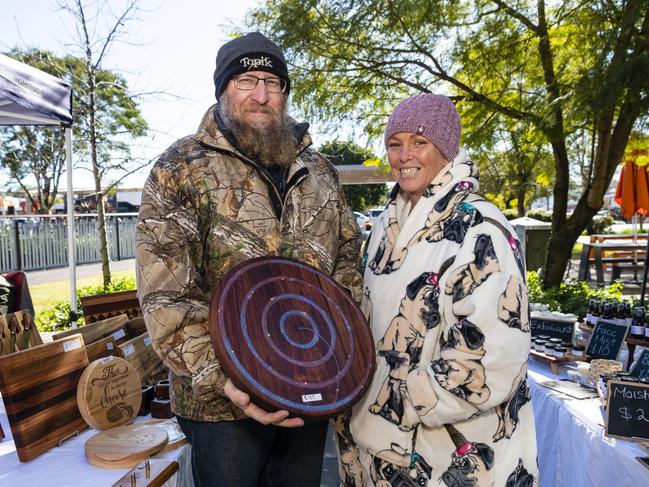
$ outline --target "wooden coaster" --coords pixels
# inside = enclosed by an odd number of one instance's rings
[[[376,361],[374,343],[369,326],[362,312],[347,290],[316,268],[295,260],[277,257],[263,257],[246,261],[233,268],[222,278],[212,297],[209,317],[211,341],[223,370],[239,388],[251,395],[252,401],[270,411],[287,410],[296,416],[312,420],[323,420],[349,408],[362,397],[372,378]]]
[[[142,461],[159,452],[165,447],[168,441],[168,435],[164,428],[146,425],[133,424],[103,431],[90,438],[83,447],[89,463],[100,468],[117,469],[132,468]]]
[[[160,453],[164,453],[177,448],[187,443],[187,438],[178,424],[176,418],[170,419],[154,419],[137,423],[144,425],[153,425],[166,429],[168,436],[168,443]]]
[[[141,384],[137,371],[125,360],[118,357],[110,356],[95,361],[88,366],[80,378],[77,390],[77,402],[82,416],[91,427],[102,430],[126,424],[133,420],[137,415],[142,401]]]

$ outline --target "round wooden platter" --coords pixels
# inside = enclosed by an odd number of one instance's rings
[[[93,361],[86,369],[80,378],[77,390],[77,403],[82,416],[91,427],[101,430],[124,425],[134,420],[138,413],[142,401],[141,382],[137,370],[127,361],[114,355]]]
[[[213,346],[224,371],[239,388],[250,394],[252,401],[270,411],[282,409],[306,420],[324,420],[349,408],[362,397],[371,380],[375,365],[375,351],[370,329],[362,312],[348,292],[329,277],[313,267],[291,259],[276,257],[262,257],[243,262],[229,271],[214,292],[210,308],[210,333]]]
[[[143,421],[136,424],[141,425],[150,425],[159,427],[165,429],[168,435],[168,443],[159,453],[165,453],[181,446],[187,443],[187,439],[177,422],[176,419],[168,419],[164,420],[156,419],[151,419],[153,420]]]
[[[132,468],[142,461],[159,452],[167,445],[168,437],[167,430],[159,426],[143,425],[138,423],[110,429],[98,433],[87,441],[84,448],[86,456],[90,464],[97,467],[109,469],[119,469]]]

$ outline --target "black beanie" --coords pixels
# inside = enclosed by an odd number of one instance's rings
[[[259,32],[252,32],[232,40],[223,45],[219,50],[216,57],[216,68],[214,73],[215,93],[217,102],[232,77],[238,74],[248,71],[264,71],[274,74],[287,82],[285,93],[288,97],[290,90],[290,81],[285,60],[281,50],[269,39]]]

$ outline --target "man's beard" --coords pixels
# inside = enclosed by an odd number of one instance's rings
[[[289,167],[296,160],[297,142],[293,133],[293,123],[286,113],[284,104],[278,118],[274,119],[265,128],[257,128],[241,120],[233,110],[227,95],[223,92],[218,105],[219,114],[226,127],[230,129],[244,155],[266,166],[272,166]],[[270,107],[253,102],[245,107],[266,112],[273,111]]]

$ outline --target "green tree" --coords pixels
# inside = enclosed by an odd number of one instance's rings
[[[388,186],[385,184],[369,184],[355,185],[342,185],[345,197],[348,204],[351,208],[357,211],[363,212],[371,207],[381,205],[385,203],[388,193]],[[358,165],[369,159],[373,159],[375,157],[369,149],[365,149],[351,141],[344,142],[340,141],[331,141],[322,145],[319,150],[323,155],[324,153],[333,165]]]
[[[552,232],[544,274],[545,286],[560,284],[575,241],[599,209],[634,125],[649,109],[649,5],[646,0],[568,1],[558,2],[522,0],[515,2],[479,0],[468,1],[414,0],[321,1],[309,0],[270,0],[249,15],[249,24],[269,33],[286,50],[287,58],[293,62],[296,82],[294,99],[310,117],[334,121],[349,117],[365,125],[369,133],[378,134],[391,108],[401,99],[416,92],[442,91],[454,95],[464,120],[476,124],[497,115],[536,130],[552,153],[554,169]],[[567,214],[572,158],[570,143],[578,131],[590,131],[594,149],[588,160],[590,176],[580,194],[574,212]]]
[[[64,133],[62,129],[30,126],[18,127],[13,126],[0,128],[0,166],[5,168],[11,177],[25,192],[30,200],[38,206],[41,213],[49,213],[56,197],[61,176],[65,169]],[[134,170],[130,161],[130,139],[145,134],[147,126],[125,80],[120,75],[104,70],[98,70],[95,93],[97,108],[95,112],[95,125],[99,127],[95,135],[99,173],[102,179],[106,173],[120,171],[122,178]],[[85,60],[72,56],[57,56],[50,52],[34,49],[23,51],[14,49],[6,55],[60,78],[71,79],[73,90],[73,138],[75,157],[81,161],[87,161],[91,148],[90,114],[88,108],[88,85],[85,81]],[[26,178],[31,175],[36,180],[36,189],[30,189]]]

